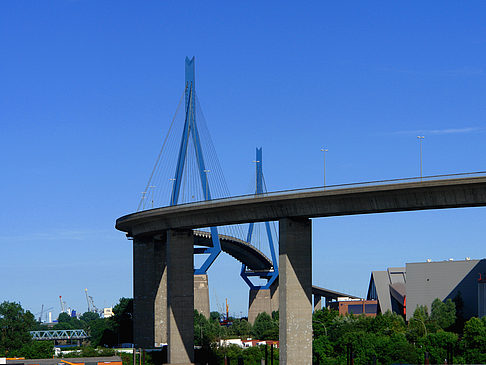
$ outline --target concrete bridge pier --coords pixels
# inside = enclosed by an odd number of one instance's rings
[[[194,285],[193,260],[193,244],[194,240],[192,230],[177,230],[169,229],[167,232],[167,287],[168,321],[168,364],[192,364],[194,360]]]
[[[273,311],[279,311],[279,301],[278,278],[270,287],[269,289],[250,289],[249,294],[249,300],[248,319],[249,323],[254,324],[256,318],[260,313],[265,312],[271,316]]]
[[[166,299],[167,293],[166,247],[166,242],[161,240],[149,239],[145,240],[134,238],[133,243],[133,280],[134,304],[133,313],[134,329],[133,333],[135,346],[145,348],[151,348],[167,341],[166,327],[167,325],[167,303]]]
[[[209,320],[210,314],[209,288],[208,281],[208,274],[198,274],[194,276],[194,307],[198,312],[202,314]]]
[[[312,365],[312,239],[312,225],[310,219],[283,218],[279,222],[279,268],[280,330],[279,334],[280,342],[280,364],[285,365],[301,364]]]

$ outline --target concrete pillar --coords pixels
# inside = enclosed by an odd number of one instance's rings
[[[279,221],[279,269],[280,325],[279,335],[280,343],[280,365],[286,365],[301,364],[312,365],[312,225],[310,219],[298,219],[286,218]]]
[[[194,361],[194,286],[193,263],[193,234],[192,230],[167,230],[167,272],[168,330],[168,364],[192,364]]]
[[[322,303],[321,299],[322,297],[318,295],[314,295],[314,311],[321,310],[322,308]]]
[[[271,289],[250,289],[249,296],[248,322],[253,325],[257,317],[260,313],[265,312],[271,316],[272,311],[271,294]]]
[[[134,237],[133,244],[133,296],[134,294],[133,332],[134,342],[137,347],[148,348],[153,348],[154,345],[166,342],[166,273],[165,241],[159,241],[150,239],[142,240]]]
[[[254,324],[255,320],[259,313],[266,312],[271,316],[273,311],[279,311],[278,283],[278,279],[276,279],[269,289],[250,289],[249,296],[248,319],[249,323]]]
[[[166,255],[166,251],[167,247],[166,242],[166,235],[163,235],[165,240],[154,240],[155,276],[154,280],[156,289],[155,304],[155,346],[159,347],[163,344],[167,344],[167,332],[168,328],[167,317],[167,278]]]
[[[210,314],[209,289],[208,284],[208,274],[201,274],[199,275],[194,275],[194,309],[195,309],[202,314],[209,320]]]

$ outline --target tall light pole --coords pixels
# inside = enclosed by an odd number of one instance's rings
[[[326,153],[329,150],[324,147],[322,147],[321,150],[323,152],[324,158],[323,157],[324,177],[323,181],[324,183],[323,185],[325,188],[326,184]]]
[[[209,174],[210,170],[203,170],[205,174],[206,185],[205,194],[205,200],[208,200],[208,195],[209,197],[208,190],[208,172]]]
[[[258,173],[256,173],[255,176],[255,194],[258,194],[257,188],[258,182]],[[260,163],[262,161],[256,160],[251,161],[256,164]]]
[[[420,150],[420,179],[422,180],[423,175],[422,172],[422,142],[425,137],[423,136],[417,136],[418,140],[419,140]]]
[[[156,186],[152,185],[148,187],[150,188],[148,189],[152,189],[150,190],[151,192],[151,207],[154,208],[154,190]]]

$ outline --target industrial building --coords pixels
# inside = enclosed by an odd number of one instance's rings
[[[405,267],[389,268],[385,271],[372,271],[366,300],[378,300],[378,312],[384,313],[389,310],[406,316],[407,320],[412,316],[418,305],[425,305],[430,310],[432,302],[437,298],[444,302],[448,299],[454,300],[461,296],[463,304],[462,310],[464,318],[481,317],[486,314],[486,259],[473,260],[469,259],[459,261],[451,260],[433,262],[429,260],[416,263],[407,263]]]

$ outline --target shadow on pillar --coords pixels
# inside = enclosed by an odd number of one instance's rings
[[[133,341],[136,347],[149,348],[157,347],[167,342],[167,298],[166,244],[165,240],[155,240],[151,239],[143,240],[134,238],[133,243],[133,291],[134,295],[133,312]]]
[[[265,312],[271,316],[273,311],[279,311],[279,301],[278,278],[270,287],[269,289],[250,289],[249,293],[249,297],[248,318],[249,323],[254,324],[256,318],[260,313]]]

